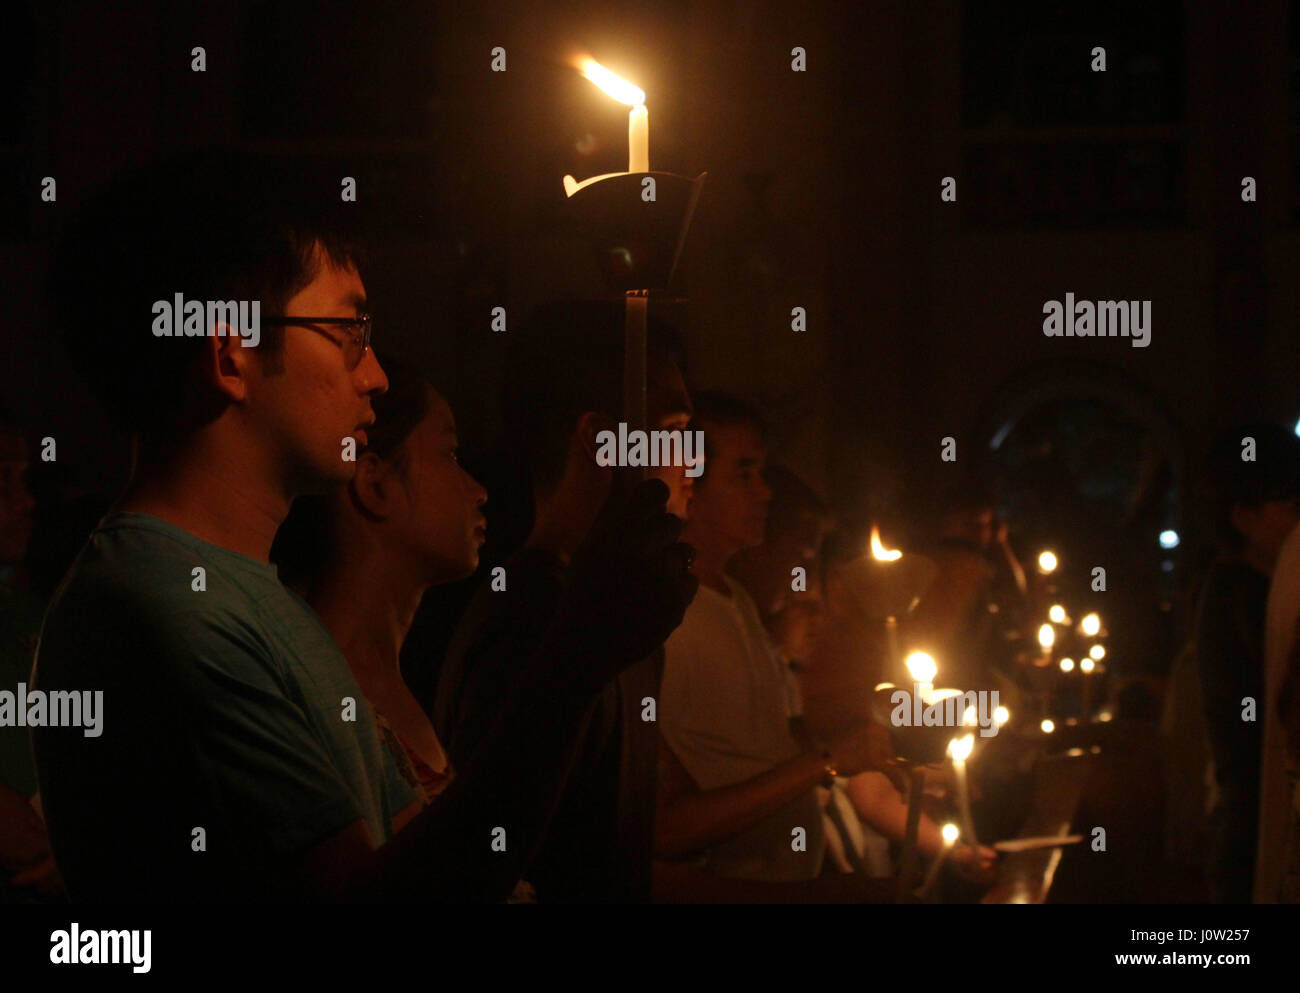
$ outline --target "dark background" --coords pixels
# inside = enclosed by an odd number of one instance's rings
[[[499,366],[509,337],[489,331],[490,308],[504,306],[513,324],[544,299],[603,292],[585,244],[564,232],[561,177],[625,169],[626,112],[567,65],[583,49],[648,92],[652,168],[709,176],[676,281],[687,302],[664,307],[687,337],[691,386],[731,389],[758,401],[772,422],[771,456],[808,477],[848,519],[881,519],[902,544],[918,527],[931,495],[960,471],[977,467],[993,484],[1026,556],[1049,543],[1061,553],[1066,586],[1105,564],[1114,613],[1136,616],[1114,662],[1159,675],[1177,646],[1188,593],[1210,538],[1196,501],[1209,436],[1248,415],[1294,422],[1300,411],[1294,380],[1300,204],[1300,14],[1296,4],[1092,3],[1082,4],[685,2],[516,3],[10,3],[0,39],[0,262],[7,276],[1,390],[34,438],[57,438],[58,465],[34,466],[45,487],[112,495],[126,476],[126,441],[108,432],[49,331],[39,288],[52,240],[86,191],[119,169],[171,148],[223,142],[310,159],[358,179],[359,203],[379,235],[367,281],[381,343],[411,355],[450,398],[471,453],[496,443]],[[1153,341],[1143,350],[1122,339],[1048,339],[1040,332],[1044,300],[1151,299]],[[957,466],[939,461],[942,437],[957,439]],[[1163,528],[1179,532],[1181,547],[1165,552],[1155,539]],[[1257,179],[1258,203],[1241,202],[1241,177]],[[41,177],[57,179],[57,203],[40,201]],[[943,176],[957,179],[957,203],[939,201]],[[1107,72],[1089,70],[1093,46],[1106,47]],[[807,50],[807,72],[790,71],[793,46]],[[790,330],[793,306],[807,308],[807,331]],[[506,48],[507,72],[491,72],[491,49]],[[194,45],[206,48],[207,71],[190,70]]]

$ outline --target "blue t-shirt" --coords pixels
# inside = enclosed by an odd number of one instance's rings
[[[52,846],[72,900],[251,901],[295,896],[294,868],[305,851],[354,821],[364,820],[376,845],[388,840],[392,816],[415,799],[380,739],[371,711],[334,640],[305,602],[282,585],[273,566],[214,545],[149,514],[117,513],[102,521],[59,588],[46,614],[37,655],[35,682],[37,690],[103,691],[100,737],[87,737],[81,728],[36,728],[34,738],[42,798]]]

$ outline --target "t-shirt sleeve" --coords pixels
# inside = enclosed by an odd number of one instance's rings
[[[326,752],[300,702],[283,677],[267,644],[241,619],[204,613],[178,617],[162,637],[161,652],[174,660],[165,669],[175,677],[173,701],[187,731],[198,769],[213,803],[254,840],[260,838],[275,854],[300,853],[364,816],[359,803]],[[387,791],[396,810],[410,802],[412,796],[389,759]]]

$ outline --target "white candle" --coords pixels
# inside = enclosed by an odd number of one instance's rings
[[[648,111],[643,103],[632,108],[629,114],[629,172],[637,173],[649,171],[648,147]]]
[[[973,846],[977,844],[970,808],[966,768],[966,760],[972,751],[974,743],[974,734],[969,734],[960,739],[953,739],[949,746],[949,753],[952,759],[959,811],[963,832],[966,836],[967,843]]]
[[[924,899],[928,894],[937,879],[943,864],[958,839],[959,831],[955,824],[947,823],[941,829],[943,844],[938,854],[935,858],[918,893],[918,897]]]

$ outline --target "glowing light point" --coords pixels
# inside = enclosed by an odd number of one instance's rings
[[[905,664],[913,679],[917,682],[923,684],[932,684],[937,674],[937,665],[934,659],[929,654],[922,651],[914,651],[906,657]]]
[[[1037,637],[1041,648],[1045,651],[1049,651],[1053,646],[1055,642],[1055,629],[1049,624],[1044,624],[1039,628]]]

